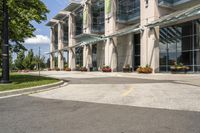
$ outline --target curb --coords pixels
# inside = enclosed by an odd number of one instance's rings
[[[38,92],[45,91],[49,90],[54,89],[63,85],[67,82],[66,81],[62,81],[64,80],[58,82],[51,84],[50,84],[39,86],[27,88],[16,90],[6,91],[0,92],[0,99],[3,98],[17,96],[28,94],[30,94]]]

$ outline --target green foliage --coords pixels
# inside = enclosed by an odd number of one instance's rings
[[[24,50],[21,50],[18,54],[16,60],[15,61],[15,65],[16,69],[21,70],[23,70],[24,69],[23,62],[25,58],[25,55]]]
[[[29,50],[27,55],[25,56],[24,50],[22,50],[19,52],[15,61],[15,65],[14,63],[16,69],[19,70],[36,70],[37,68],[37,71],[39,67],[42,69],[46,67],[45,57],[44,56],[40,57],[38,55],[34,55],[32,48],[31,50]]]
[[[9,34],[10,40],[11,42],[15,42],[18,45],[22,43],[23,43],[25,38],[34,36],[33,31],[34,33],[35,29],[31,22],[36,21],[34,22],[41,23],[41,21],[48,19],[47,18],[46,13],[48,13],[49,12],[47,8],[44,3],[40,0],[7,0],[8,5],[9,9]],[[0,30],[1,32],[2,30],[2,23],[3,17],[1,14],[0,19]],[[0,2],[0,12],[2,15],[2,0]],[[0,33],[1,35],[2,33],[0,32]]]
[[[31,49],[28,53],[24,60],[23,59],[22,65],[23,65],[25,69],[29,70],[33,70],[35,65],[34,64],[33,62],[34,58],[33,50]]]
[[[11,39],[8,41],[15,45],[11,48],[13,48],[13,52],[22,53],[20,52],[25,50],[25,48],[22,44],[24,43],[24,39],[26,38],[33,37],[34,35],[34,31],[36,30],[32,24],[33,22],[40,23],[45,20],[47,19],[47,18],[46,14],[49,12],[47,8],[43,2],[41,1],[43,0],[6,0],[7,2],[8,7],[9,11],[9,38]],[[0,48],[2,44],[2,31],[3,25],[2,27],[3,17],[3,9],[2,4],[3,6],[3,0],[0,0],[0,44]],[[1,60],[1,58],[0,57],[0,62],[3,62]],[[0,49],[0,55],[1,53],[1,47]],[[0,63],[0,67],[1,67],[1,63]]]
[[[49,84],[55,83],[59,81],[59,80],[46,77],[38,76],[36,76],[25,74],[11,73],[11,77],[10,78],[12,82],[11,84],[5,84],[7,85],[0,84],[0,91],[4,91],[13,90],[26,88],[31,87],[44,85]]]
[[[40,57],[37,55],[35,56],[34,57],[33,64],[34,64],[36,69],[39,70],[39,68],[42,69],[46,67],[45,58],[44,56]]]

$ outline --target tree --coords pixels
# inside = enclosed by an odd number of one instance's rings
[[[46,67],[45,58],[44,56],[40,57],[37,55],[34,56],[34,61],[33,61],[37,70],[39,70],[39,66],[41,70],[42,67],[42,69]]]
[[[25,57],[24,50],[21,50],[18,54],[16,60],[15,61],[15,65],[18,70],[23,70],[24,68],[23,64],[22,64]]]
[[[22,65],[23,65],[25,69],[29,70],[33,70],[34,69],[34,65],[33,61],[34,57],[33,51],[31,48],[28,52],[27,56],[24,58]]]
[[[13,47],[13,52],[19,52],[22,50],[20,49],[25,50],[25,47],[21,44],[23,44],[25,38],[33,37],[35,29],[32,23],[33,22],[41,23],[43,21],[47,19],[47,18],[46,14],[49,12],[47,8],[44,3],[40,0],[7,0],[7,2],[9,10],[9,38],[11,39],[8,41],[15,45]],[[0,48],[2,44],[2,27],[3,17],[4,16],[0,15]],[[0,14],[2,14],[2,4],[3,0],[0,0]],[[1,58],[0,57],[0,62],[1,62]],[[1,55],[1,51],[0,49],[0,53]],[[0,68],[1,66],[1,64],[0,63]]]

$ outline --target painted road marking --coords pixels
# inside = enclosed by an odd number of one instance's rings
[[[133,87],[131,87],[121,95],[124,97],[127,96],[133,91]]]

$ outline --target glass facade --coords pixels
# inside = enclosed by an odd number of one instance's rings
[[[92,0],[92,5],[91,9],[92,13],[92,31],[95,32],[99,32],[103,33],[104,31],[105,16],[104,13],[105,13],[104,8],[105,7],[104,4],[104,0]]]
[[[63,26],[63,40],[64,46],[68,46],[68,23],[64,23]]]
[[[75,49],[76,59],[75,57],[76,62],[76,66],[82,67],[83,65],[83,47],[78,47]]]
[[[54,28],[54,49],[57,50],[58,50],[58,26],[57,24]]]
[[[134,55],[133,59],[135,60],[133,60],[134,64],[133,65],[133,69],[136,70],[140,65],[140,52],[141,54],[140,50],[140,46],[141,48],[140,43],[140,34],[135,34],[133,38],[133,43],[134,41],[133,46],[134,44],[133,49],[134,47],[133,52],[133,57]]]
[[[93,71],[97,71],[98,70],[97,65],[97,44],[93,44],[95,45],[92,45],[92,63]]]
[[[75,35],[78,35],[83,33],[83,8],[79,8],[75,13],[76,14],[75,18],[76,30]]]
[[[174,65],[175,62],[179,64],[181,63],[189,67],[191,72],[200,72],[200,20],[195,20],[193,21],[192,21],[176,25],[168,27],[161,28],[160,31],[160,71],[170,72],[170,66]]]
[[[117,20],[120,21],[131,21],[140,16],[140,0],[118,0],[117,3]]]

